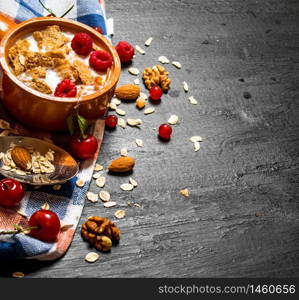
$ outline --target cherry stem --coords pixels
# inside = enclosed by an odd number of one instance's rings
[[[38,229],[38,226],[35,226],[24,228],[15,225],[15,227],[16,227],[18,228],[14,230],[4,231],[0,231],[0,235],[11,234],[16,234],[24,232],[30,230],[34,229]]]
[[[49,8],[45,6],[41,0],[39,0],[39,2],[42,6],[43,8],[49,12],[51,16],[56,17],[56,14]],[[74,3],[67,11],[60,16],[60,18],[62,18],[66,15],[74,8]]]

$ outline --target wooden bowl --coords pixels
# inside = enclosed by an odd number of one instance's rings
[[[119,58],[115,49],[110,42],[102,35],[87,25],[74,21],[60,18],[48,17],[34,18],[16,25],[10,20],[0,14],[0,38],[2,38],[0,45],[0,63],[3,70],[3,97],[2,102],[9,112],[17,119],[23,123],[36,128],[49,131],[62,131],[67,129],[66,121],[67,117],[74,111],[75,106],[79,105],[79,113],[90,121],[104,116],[107,110],[107,107],[114,93],[115,88],[120,76],[121,66]],[[8,62],[8,50],[17,40],[34,31],[43,29],[50,25],[58,25],[63,31],[74,32],[85,32],[89,34],[93,40],[93,42],[113,57],[113,64],[107,74],[106,80],[103,88],[95,93],[77,98],[61,98],[41,93],[27,86],[16,77]],[[9,29],[3,36],[3,27]]]

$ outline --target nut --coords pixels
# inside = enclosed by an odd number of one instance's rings
[[[20,168],[25,171],[30,170],[31,168],[32,159],[31,155],[27,149],[23,147],[17,146],[13,148],[11,152],[11,157],[15,164]]]
[[[139,109],[141,109],[145,107],[146,103],[145,99],[141,97],[137,99],[136,102],[136,107]]]
[[[107,219],[97,216],[93,216],[88,218],[88,220],[82,225],[81,232],[83,239],[87,241],[93,246],[97,249],[101,251],[106,252],[110,250],[112,246],[112,244],[116,244],[120,239],[120,230],[116,227],[114,223]]]
[[[119,87],[115,90],[115,94],[117,98],[124,100],[134,100],[138,98],[140,94],[140,87],[134,84],[126,84]]]
[[[135,164],[135,160],[132,158],[128,156],[122,156],[112,161],[112,162],[108,168],[111,172],[121,173],[128,172],[132,170]]]
[[[145,68],[143,74],[143,78],[145,86],[149,89],[156,85],[158,85],[162,88],[163,92],[168,92],[171,81],[168,76],[169,74],[163,66],[157,65],[152,68]]]

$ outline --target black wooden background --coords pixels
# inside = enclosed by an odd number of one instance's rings
[[[29,277],[264,277],[294,277],[299,275],[298,153],[299,139],[298,105],[299,37],[299,1],[261,0],[257,1],[219,0],[129,0],[107,0],[108,15],[113,17],[115,22],[114,44],[122,39],[141,46],[146,49],[146,55],[137,54],[133,64],[140,69],[156,64],[159,56],[164,55],[183,64],[181,71],[170,65],[166,65],[173,80],[169,94],[163,97],[154,114],[145,116],[131,104],[121,104],[129,117],[140,117],[144,122],[141,130],[134,128],[118,129],[113,132],[106,132],[99,160],[104,165],[117,156],[121,147],[128,147],[129,152],[137,161],[133,176],[140,185],[132,192],[122,192],[118,186],[128,179],[108,175],[107,188],[112,197],[127,214],[125,218],[116,222],[123,234],[120,245],[112,249],[111,254],[102,254],[98,262],[91,264],[84,262],[84,256],[90,251],[77,232],[69,250],[63,258],[55,262],[1,262],[0,271],[1,276],[10,276],[13,271],[22,271]],[[172,114],[177,114],[182,122],[174,127],[173,137],[169,143],[162,143],[157,138],[155,129]],[[99,215],[113,219],[114,208],[104,209],[101,203],[94,204],[87,202],[80,222],[92,215]],[[197,134],[204,138],[199,152],[195,152],[188,138]],[[134,78],[124,69],[120,83],[131,83]],[[189,85],[190,91],[186,96],[180,85],[184,79]],[[190,189],[190,198],[184,198],[178,192],[183,188]],[[195,107],[186,100],[192,94],[200,103]],[[143,139],[145,146],[138,149],[133,141],[137,138]],[[151,35],[154,39],[150,48],[146,48],[143,43]],[[140,204],[140,208],[127,206],[128,201]],[[98,191],[93,182],[90,190]]]

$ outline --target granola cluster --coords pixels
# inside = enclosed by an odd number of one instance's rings
[[[95,83],[95,79],[89,67],[82,61],[75,57],[72,61],[69,58],[69,54],[74,54],[69,44],[69,38],[61,32],[60,26],[52,25],[41,31],[35,31],[32,35],[37,44],[38,51],[31,51],[30,49],[31,43],[26,39],[19,40],[9,49],[8,54],[9,59],[16,76],[23,74],[27,76],[20,78],[22,81],[32,88],[46,94],[53,94],[53,91],[47,82],[46,78],[48,70],[54,70],[61,80],[69,79],[77,84],[90,85],[94,85],[95,89],[99,89],[99,85]]]

